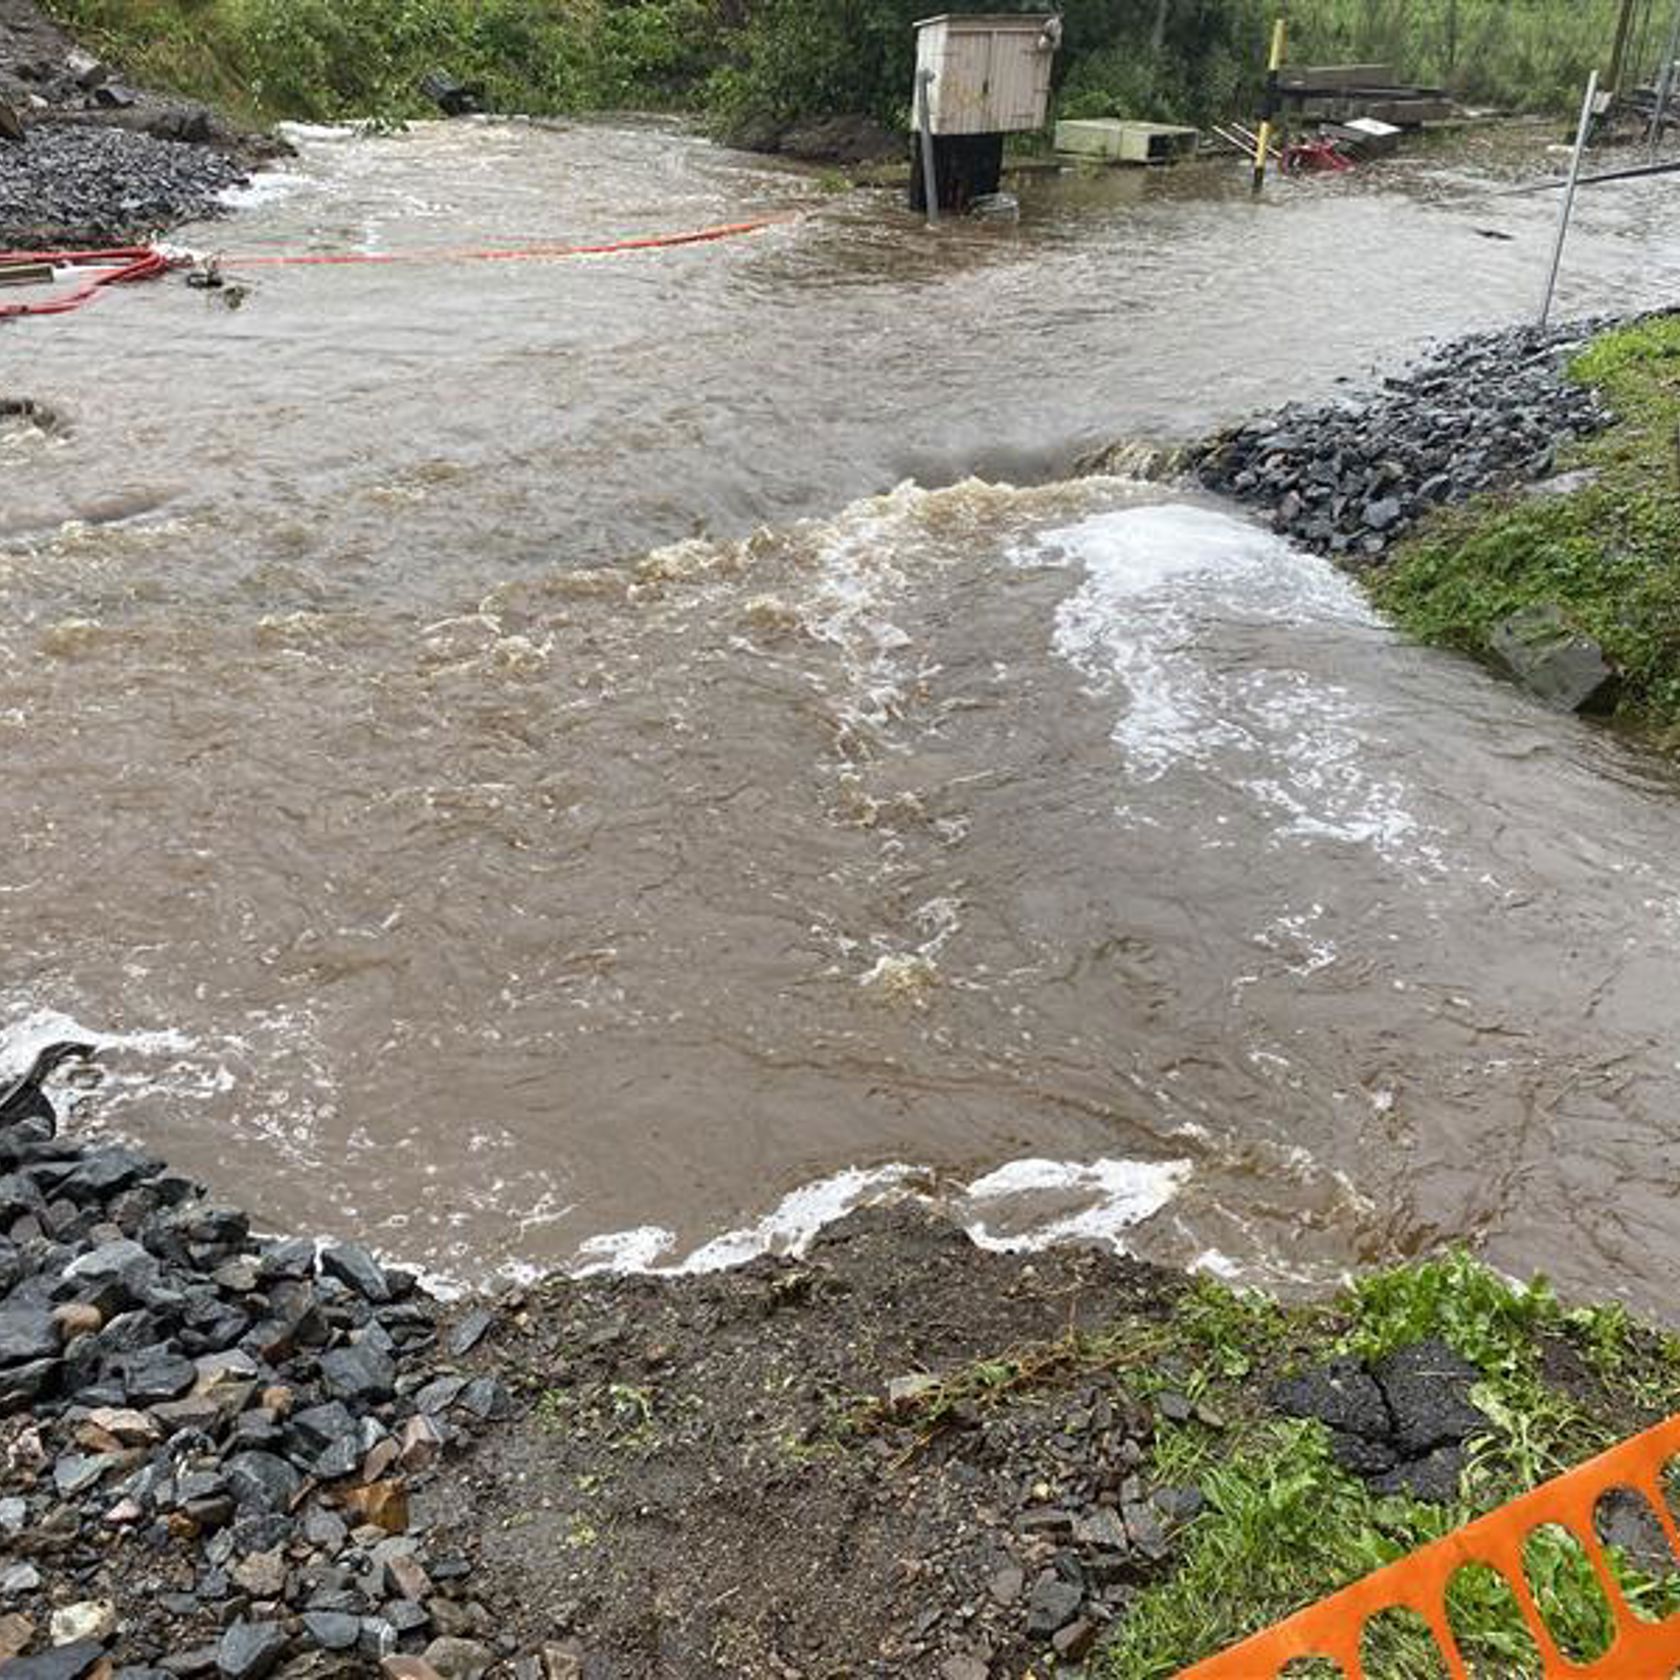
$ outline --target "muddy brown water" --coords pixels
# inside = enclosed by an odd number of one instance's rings
[[[661,128],[463,125],[374,140],[320,133],[230,221],[183,237],[234,254],[585,242],[794,211],[767,233],[706,247],[571,263],[252,269],[241,309],[170,283],[0,334],[0,380],[61,418],[0,433],[0,699],[11,829],[0,886],[0,977],[8,1060],[71,1022],[108,1040],[105,1080],[76,1120],[137,1136],[278,1227],[367,1234],[393,1255],[466,1280],[513,1266],[727,1260],[893,1181],[945,1199],[990,1240],[1118,1234],[1140,1253],[1289,1282],[1464,1235],[1504,1264],[1671,1312],[1677,1131],[1675,783],[1663,765],[1388,631],[1337,575],[1222,510],[1157,486],[1057,480],[1082,447],[1120,435],[1172,438],[1398,365],[1428,339],[1525,315],[1550,243],[1550,201],[1471,198],[1476,168],[1435,154],[1363,180],[1282,187],[1257,206],[1224,171],[1026,184],[1021,224],[919,229],[887,194],[828,195],[816,179]],[[1587,197],[1564,303],[1577,312],[1672,298],[1680,261],[1661,181]]]

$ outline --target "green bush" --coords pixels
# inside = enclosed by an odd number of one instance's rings
[[[484,85],[497,107],[538,112],[629,106],[705,108],[724,129],[841,111],[901,124],[909,120],[914,58],[913,22],[930,10],[929,0],[52,0],[53,8],[96,46],[141,77],[268,117],[402,116],[424,110],[417,80],[435,66]],[[1288,0],[1294,62],[1386,61],[1407,79],[1448,84],[1468,98],[1533,109],[1567,109],[1591,65],[1608,57],[1616,0]],[[1271,18],[1286,0],[1064,0],[1065,43],[1056,68],[1061,114],[1147,116],[1200,122],[1256,108]]]

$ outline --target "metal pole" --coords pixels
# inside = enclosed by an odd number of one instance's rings
[[[1656,102],[1652,122],[1651,155],[1654,160],[1660,151],[1669,102],[1673,94],[1675,62],[1680,56],[1680,0],[1677,0],[1673,21],[1659,78]]]
[[[929,227],[939,222],[938,184],[935,167],[935,152],[932,128],[930,89],[936,73],[930,69],[922,69],[918,75],[918,100],[923,182],[926,216]]]
[[[1581,115],[1566,193],[1562,206],[1554,251],[1539,320],[1540,327],[1544,328],[1548,323],[1565,247],[1578,183],[1598,93],[1599,77],[1596,69],[1590,77]]]
[[[1279,77],[1286,49],[1287,31],[1286,19],[1280,15],[1275,22],[1270,49],[1265,107],[1256,148],[1252,190],[1257,194],[1263,191],[1269,155],[1273,126],[1280,107]]]

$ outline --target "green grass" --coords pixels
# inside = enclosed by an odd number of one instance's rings
[[[1420,639],[1486,656],[1492,628],[1522,607],[1556,603],[1575,626],[1597,640],[1625,677],[1620,714],[1630,721],[1674,731],[1680,724],[1680,316],[1666,316],[1608,334],[1575,359],[1571,376],[1600,390],[1619,419],[1609,432],[1579,448],[1565,465],[1592,470],[1595,482],[1566,496],[1487,498],[1436,519],[1406,544],[1375,585],[1377,601]]]
[[[394,120],[431,111],[417,84],[436,68],[483,89],[491,108],[541,114],[613,107],[666,108],[687,105],[721,61],[713,0],[48,0],[48,9],[96,50],[139,79],[223,106],[250,120],[378,118]]]
[[[1192,1423],[1158,1432],[1152,1469],[1160,1482],[1198,1484],[1208,1504],[1182,1536],[1181,1560],[1171,1575],[1136,1597],[1099,1660],[1098,1671],[1111,1680],[1153,1680],[1233,1644],[1603,1450],[1650,1418],[1680,1410],[1680,1342],[1641,1329],[1618,1308],[1566,1311],[1543,1283],[1512,1287],[1466,1255],[1456,1254],[1362,1278],[1330,1306],[1291,1309],[1205,1283],[1185,1297],[1170,1328],[1177,1353],[1197,1363],[1196,1388],[1234,1421],[1223,1431]],[[1342,1351],[1373,1359],[1425,1336],[1441,1336],[1483,1372],[1475,1397],[1490,1418],[1490,1430],[1475,1443],[1457,1502],[1441,1508],[1403,1497],[1379,1498],[1333,1463],[1320,1425],[1277,1419],[1255,1401],[1256,1382]],[[1529,1573],[1548,1624],[1565,1648],[1589,1653],[1607,1646],[1613,1625],[1584,1555],[1552,1532],[1537,1536]],[[1539,1671],[1514,1601],[1495,1575],[1467,1575],[1456,1581],[1451,1610],[1466,1654],[1486,1672],[1512,1679]],[[1443,1670],[1422,1624],[1396,1620],[1374,1629],[1366,1660],[1372,1680],[1434,1680]],[[1618,1553],[1615,1570],[1650,1612],[1680,1611],[1680,1580],[1652,1578]],[[1578,1391],[1565,1392],[1545,1380],[1543,1354],[1547,1343],[1570,1350],[1586,1375]]]
[[[1680,1339],[1642,1327],[1620,1306],[1566,1309],[1543,1280],[1512,1285],[1464,1252],[1452,1251],[1422,1262],[1362,1275],[1331,1301],[1290,1307],[1260,1293],[1197,1279],[1163,1316],[1134,1316],[1043,1344],[1007,1350],[946,1374],[906,1406],[859,1400],[840,1416],[836,1434],[842,1444],[885,1428],[910,1429],[906,1459],[983,1414],[1112,1373],[1134,1400],[1171,1388],[1194,1402],[1195,1414],[1186,1424],[1157,1423],[1149,1474],[1156,1486],[1197,1486],[1206,1508],[1180,1533],[1170,1573],[1134,1596],[1089,1670],[1107,1680],[1162,1680],[1453,1530],[1680,1409]],[[1490,1424],[1471,1444],[1457,1499],[1446,1507],[1376,1494],[1335,1464],[1322,1426],[1276,1415],[1266,1396],[1278,1378],[1344,1355],[1372,1361],[1430,1336],[1445,1340],[1482,1373],[1473,1395]],[[1546,1622],[1564,1649],[1588,1655],[1608,1646],[1614,1626],[1585,1554],[1563,1534],[1541,1530],[1532,1543],[1528,1573]],[[1510,1680],[1539,1675],[1538,1660],[1508,1585],[1490,1571],[1456,1576],[1448,1604],[1462,1648],[1481,1673]],[[1445,1672],[1423,1623],[1394,1616],[1372,1626],[1366,1664],[1371,1680],[1435,1680]],[[1651,1615],[1680,1612],[1680,1570],[1658,1576],[1612,1548],[1612,1569],[1636,1603]]]

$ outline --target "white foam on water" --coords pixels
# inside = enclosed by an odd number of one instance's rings
[[[675,1233],[661,1226],[646,1225],[590,1237],[578,1246],[578,1263],[572,1269],[576,1276],[586,1276],[601,1272],[645,1272],[675,1270],[660,1263],[678,1243]]]
[[[1095,1242],[1121,1250],[1123,1234],[1161,1211],[1179,1192],[1192,1171],[1189,1160],[1147,1162],[1123,1159],[1101,1159],[1084,1163],[1033,1158],[1013,1162],[971,1183],[965,1191],[969,1214],[964,1226],[978,1246],[1004,1252],[1036,1251],[1068,1242]],[[1036,1205],[1047,1196],[1060,1204],[1071,1200],[1084,1205],[1048,1218],[1039,1217]]]
[[[1085,580],[1056,610],[1053,649],[1085,677],[1094,695],[1123,694],[1125,703],[1111,731],[1134,781],[1151,782],[1173,773],[1216,773],[1278,819],[1278,833],[1363,844],[1392,859],[1438,865],[1404,782],[1368,769],[1370,738],[1381,722],[1374,710],[1344,686],[1277,663],[1258,669],[1230,656],[1244,629],[1281,624],[1328,627],[1343,637],[1380,636],[1380,621],[1351,582],[1323,562],[1250,523],[1212,510],[1171,503],[1106,512],[1045,535],[1011,555],[1017,566],[1079,566]]]
[[[295,145],[302,145],[314,142],[341,142],[361,138],[361,130],[355,124],[315,124],[291,121],[277,124],[275,130],[279,137]]]
[[[1077,1162],[1034,1158],[1009,1163],[948,1194],[931,1194],[918,1187],[928,1179],[924,1171],[899,1162],[872,1168],[851,1167],[793,1190],[757,1223],[715,1236],[680,1260],[671,1258],[679,1241],[668,1227],[646,1225],[592,1237],[580,1244],[570,1274],[581,1277],[605,1272],[692,1275],[730,1269],[766,1254],[800,1257],[820,1232],[861,1207],[886,1200],[909,1199],[953,1214],[977,1246],[1000,1252],[1035,1252],[1063,1243],[1098,1243],[1124,1252],[1123,1234],[1165,1208],[1190,1177],[1189,1161],[1147,1162],[1111,1159]]]
[[[678,1268],[685,1273],[705,1273],[734,1267],[765,1253],[801,1255],[818,1233],[866,1202],[901,1189],[913,1175],[913,1169],[896,1164],[873,1169],[850,1168],[790,1192],[769,1215],[750,1227],[725,1233],[694,1251]]]
[[[927,494],[906,483],[885,497],[856,505],[832,527],[821,549],[819,581],[801,610],[807,633],[838,649],[853,689],[847,712],[856,721],[879,727],[891,721],[902,705],[906,675],[903,660],[913,641],[891,616],[892,607],[909,583],[897,560],[904,553],[918,507]]]
[[[178,1061],[195,1050],[199,1041],[174,1029],[122,1032],[94,1029],[62,1010],[16,1001],[8,1006],[12,1018],[0,1024],[0,1068],[7,1079],[22,1075],[39,1051],[54,1042],[71,1041],[89,1044],[99,1051],[120,1050],[131,1052],[155,1062],[162,1057]],[[48,1084],[61,1115],[74,1116],[86,1103],[92,1092],[78,1082],[75,1064]],[[138,1084],[150,1089],[159,1083],[154,1073],[115,1075],[107,1066],[96,1076],[101,1089],[100,1111],[108,1107],[113,1086],[126,1087]]]
[[[71,1015],[57,1009],[13,1005],[22,1011],[0,1028],[0,1065],[21,1072],[41,1049],[57,1041],[77,1041],[91,1044],[100,1049],[126,1048],[150,1055],[181,1054],[194,1049],[197,1040],[175,1029],[128,1032],[113,1032],[90,1028]]]
[[[310,178],[300,173],[278,169],[256,171],[247,180],[224,189],[217,195],[218,201],[229,209],[248,210],[278,202],[314,184]]]

